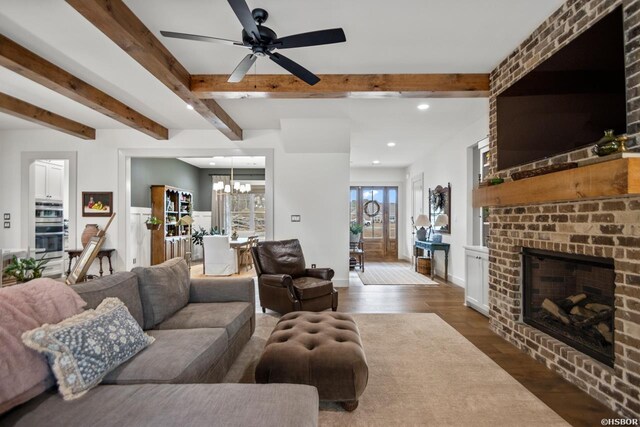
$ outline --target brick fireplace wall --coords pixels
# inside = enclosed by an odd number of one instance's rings
[[[621,197],[613,199],[494,208],[490,209],[489,273],[490,286],[489,299],[491,328],[498,334],[611,408],[628,417],[640,417],[640,197]],[[611,368],[602,364],[521,321],[522,313],[521,264],[520,252],[523,247],[611,258],[615,259],[615,366]],[[497,151],[496,96],[583,31],[617,7],[623,4],[627,77],[627,132],[637,139],[640,135],[640,0],[569,0],[549,18],[491,73],[490,118],[490,175],[508,177],[512,172],[568,161],[582,162],[592,156],[588,148],[507,170],[497,170]]]

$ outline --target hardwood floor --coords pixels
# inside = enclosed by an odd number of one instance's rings
[[[493,333],[489,328],[488,319],[477,312],[463,305],[464,292],[462,288],[439,281],[440,285],[436,287],[418,286],[353,286],[339,289],[339,311],[359,313],[400,313],[407,312],[436,313],[535,395],[548,406],[573,426],[590,426],[599,425],[602,418],[620,418],[618,415],[585,393]]]

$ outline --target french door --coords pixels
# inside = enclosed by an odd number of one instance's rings
[[[350,188],[350,220],[363,225],[362,239],[365,252],[368,260],[396,260],[398,256],[397,229],[398,207],[398,187],[363,186]]]

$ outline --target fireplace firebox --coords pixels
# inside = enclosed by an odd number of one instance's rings
[[[564,342],[578,350],[612,367],[614,359],[614,322],[615,308],[614,304],[615,272],[613,259],[561,253],[534,249],[524,248],[522,253],[523,259],[523,318],[524,322]]]

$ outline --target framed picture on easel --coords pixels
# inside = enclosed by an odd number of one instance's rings
[[[113,213],[110,218],[105,227],[99,231],[97,235],[91,238],[80,255],[72,271],[66,279],[66,284],[71,285],[83,281],[91,265],[100,251],[106,239],[106,232],[115,217],[115,213]]]

